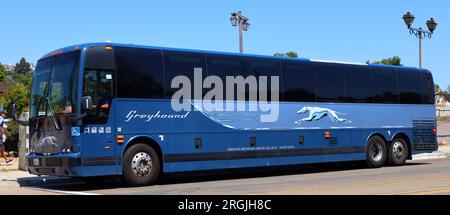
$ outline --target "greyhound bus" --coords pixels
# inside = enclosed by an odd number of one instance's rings
[[[97,43],[71,46],[47,54],[38,61],[32,82],[29,121],[18,122],[30,125],[30,149],[27,155],[28,169],[31,174],[87,178],[98,176],[122,176],[130,185],[152,185],[163,173],[304,164],[349,161],[366,161],[369,167],[381,167],[385,165],[402,165],[415,154],[432,152],[437,149],[433,78],[430,71],[417,68],[330,62],[306,59],[216,52],[108,43]]]

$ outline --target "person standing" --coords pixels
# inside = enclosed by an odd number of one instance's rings
[[[5,132],[7,127],[6,122],[6,112],[2,112],[0,116],[0,156],[5,160],[7,165],[8,165],[12,164],[13,160],[14,159],[8,159],[6,155],[5,149],[5,145],[4,144],[6,140],[6,137]]]

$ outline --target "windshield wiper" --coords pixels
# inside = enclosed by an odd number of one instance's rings
[[[49,83],[46,83],[46,84],[43,91],[42,95],[41,95],[37,97],[38,100],[37,105],[35,109],[36,109],[35,118],[35,129],[36,131],[39,130],[40,126],[40,116],[42,115],[39,115],[41,107],[43,97],[48,94],[47,93],[49,87]],[[47,112],[46,110],[45,112]]]
[[[51,103],[49,97],[45,97],[45,99],[47,103],[47,107],[50,113],[50,114],[52,117],[53,122],[56,130],[62,130],[62,128],[60,127],[57,119],[53,112],[51,105]]]
[[[45,116],[49,110],[51,116],[56,130],[62,130],[56,117],[52,109],[50,100],[48,96],[49,92],[49,85],[51,84],[46,84],[45,89],[44,87],[43,95],[39,97],[39,100],[38,105],[36,109],[36,124],[35,128],[37,131],[40,127],[41,126],[39,120],[40,117],[39,112],[42,103],[42,99],[45,99],[47,107],[45,108],[46,112]]]

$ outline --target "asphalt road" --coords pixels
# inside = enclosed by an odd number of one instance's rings
[[[170,194],[183,195],[210,194],[214,195],[229,194],[272,194],[276,195],[283,194],[338,194],[342,195],[353,194],[371,195],[376,194],[435,195],[450,195],[450,158],[430,160],[408,161],[406,166],[398,167],[386,167],[375,169],[366,168],[360,163],[348,163],[313,165],[266,169],[254,169],[214,172],[191,173],[172,175],[166,175],[157,185],[142,187],[129,187],[115,180],[107,180],[101,183],[91,184],[72,179],[47,179],[45,183],[38,177],[24,179],[19,181],[22,185],[21,190],[36,191],[45,193],[74,194],[152,194]]]

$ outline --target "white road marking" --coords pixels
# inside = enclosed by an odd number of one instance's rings
[[[46,192],[50,192],[63,194],[76,195],[100,195],[102,194],[92,193],[85,192],[73,191],[55,190],[51,189],[47,189],[35,187],[21,187],[23,188],[35,190]]]

